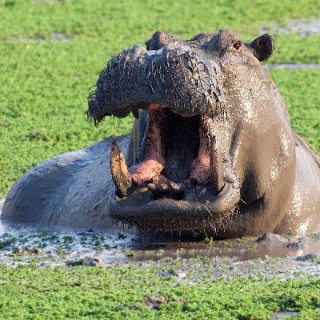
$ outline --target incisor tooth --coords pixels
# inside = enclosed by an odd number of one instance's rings
[[[116,187],[117,192],[120,197],[126,196],[128,191],[132,185],[132,180],[130,175],[128,169],[124,156],[116,140],[113,140],[112,143],[110,155],[110,169],[113,181]]]

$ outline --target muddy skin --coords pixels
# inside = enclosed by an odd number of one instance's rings
[[[235,33],[229,30],[223,30],[215,34],[200,34],[187,41],[180,40],[163,32],[156,32],[146,44],[147,48],[137,45],[114,56],[99,76],[95,91],[89,98],[89,115],[98,123],[107,115],[123,117],[132,112],[136,118],[132,134],[113,141],[109,139],[83,150],[51,159],[30,171],[11,189],[4,205],[2,219],[39,224],[81,227],[116,228],[118,223],[137,227],[138,231],[154,236],[171,235],[194,237],[212,236],[217,239],[260,235],[268,232],[283,233],[293,232],[307,233],[319,228],[320,200],[320,177],[319,158],[291,129],[288,114],[282,97],[260,62],[270,57],[274,49],[272,37],[266,34],[259,37],[248,44],[242,42]]]

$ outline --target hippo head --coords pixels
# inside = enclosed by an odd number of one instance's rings
[[[291,154],[291,133],[286,110],[282,100],[267,72],[259,63],[272,55],[274,47],[272,37],[266,34],[249,43],[242,42],[236,34],[228,29],[214,34],[200,34],[189,40],[180,40],[163,32],[156,32],[146,44],[146,48],[137,44],[130,50],[125,50],[111,59],[107,66],[100,74],[95,91],[89,98],[89,116],[99,123],[107,114],[122,118],[132,112],[136,118],[130,147],[125,159],[116,142],[112,146],[110,164],[115,190],[114,196],[109,203],[110,216],[116,220],[135,225],[144,230],[153,231],[187,233],[217,234],[225,236],[246,234],[249,224],[240,222],[254,212],[270,202],[265,196],[287,168],[287,159]],[[269,220],[270,228],[280,221],[275,213]],[[258,228],[266,222],[262,222],[253,228]]]

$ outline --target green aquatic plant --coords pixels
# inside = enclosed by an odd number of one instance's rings
[[[263,30],[275,33],[275,53],[267,63],[320,63],[319,35],[315,34],[306,37],[274,31],[273,25],[283,27],[292,20],[302,21],[314,18],[319,19],[320,3],[313,0],[307,0],[302,3],[285,0],[280,2],[275,0],[262,1],[254,0],[249,7],[246,1],[215,1],[214,5],[209,1],[197,0],[182,2],[177,0],[169,1],[148,1],[122,2],[97,0],[89,2],[85,0],[74,1],[0,0],[0,44],[1,56],[0,101],[1,105],[0,120],[0,176],[0,198],[4,197],[8,190],[19,177],[28,170],[48,158],[63,152],[73,151],[87,146],[112,135],[119,135],[130,132],[133,117],[122,119],[106,119],[99,128],[94,128],[92,124],[86,121],[87,97],[102,67],[112,56],[124,48],[131,47],[136,43],[143,43],[157,30],[161,29],[178,35],[183,38],[189,38],[200,32],[215,32],[222,28],[230,28],[237,32],[245,41],[250,41]],[[320,153],[319,120],[319,110],[320,70],[302,71],[272,70],[272,76],[283,94],[289,107],[294,129],[306,139],[315,149]]]

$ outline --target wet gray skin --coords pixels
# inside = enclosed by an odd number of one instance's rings
[[[147,48],[137,45],[130,50],[125,50],[113,58],[99,76],[95,91],[89,98],[89,116],[99,123],[106,115],[124,117],[132,111],[136,118],[132,134],[117,139],[117,143],[107,140],[83,150],[51,159],[27,173],[10,191],[4,205],[2,219],[46,225],[85,227],[116,228],[118,223],[136,227],[141,232],[154,236],[161,235],[226,238],[260,235],[267,232],[286,233],[292,231],[299,233],[311,232],[319,227],[320,201],[320,176],[319,159],[305,143],[291,130],[287,111],[282,98],[267,72],[259,63],[272,55],[274,47],[271,35],[262,35],[249,44],[243,43],[233,31],[223,30],[216,34],[201,34],[185,42],[163,32],[156,32],[147,43]]]

